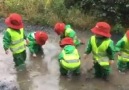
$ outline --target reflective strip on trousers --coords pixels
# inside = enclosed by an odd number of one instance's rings
[[[122,53],[121,56],[118,56],[118,59],[122,61],[129,62],[129,54],[125,53]]]
[[[99,60],[95,60],[101,65],[104,66],[105,65],[109,65],[109,59],[106,57],[102,57],[104,58],[100,58]]]
[[[70,63],[76,63],[80,61],[78,60],[64,60],[65,62]]]
[[[124,52],[121,56],[121,57],[129,59],[129,54],[124,54]]]
[[[11,48],[12,53],[13,52],[16,52],[20,50],[25,48],[25,45],[21,45],[23,46],[20,46],[16,48]]]
[[[14,45],[20,43],[24,41],[23,37],[22,39],[16,40],[17,41],[12,41],[12,45]]]

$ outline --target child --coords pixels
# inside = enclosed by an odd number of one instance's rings
[[[81,44],[84,44],[84,42],[83,42],[77,38],[76,33],[71,27],[70,25],[66,25],[63,23],[56,23],[54,29],[57,34],[60,35],[60,39],[62,39],[66,37],[69,37],[73,39],[74,41],[75,46],[77,46]]]
[[[80,74],[80,66],[81,62],[80,61],[80,57],[78,51],[74,45],[73,40],[71,38],[67,37],[63,39],[62,38],[60,45],[62,48],[62,49],[61,53],[60,53],[58,58],[60,66],[60,71],[62,75],[68,75],[68,77],[71,77],[72,73],[75,74]]]
[[[25,63],[26,58],[26,54],[25,41],[24,41],[26,38],[23,27],[22,18],[19,14],[15,13],[12,13],[7,19],[6,17],[5,23],[8,27],[4,34],[3,39],[3,46],[5,50],[5,53],[8,54],[9,52],[8,50],[10,49],[13,54],[13,59],[15,63],[15,65],[16,67],[21,65]]]
[[[43,46],[46,42],[48,38],[48,37],[47,33],[46,33],[42,31],[35,31],[37,32],[33,32],[29,34],[27,38],[29,42],[28,46],[31,53],[32,53],[33,57],[35,57],[38,55],[35,55],[41,52],[43,55],[42,44]]]
[[[95,34],[90,38],[90,39],[88,43],[88,45],[85,52],[84,56],[86,59],[87,54],[90,54],[92,51],[93,55],[94,65],[95,73],[95,77],[103,78],[103,79],[107,80],[107,78],[109,75],[109,74],[111,67],[110,67],[112,63],[113,65],[114,60],[113,62],[114,58],[114,51],[113,53],[114,48],[113,41],[109,38],[111,37],[110,30],[111,28],[109,24],[105,22],[98,22],[94,28],[93,27],[91,31]]]
[[[120,72],[125,72],[128,68],[129,70],[129,30],[127,30],[127,31],[123,38],[118,41],[116,45],[116,51],[119,52],[120,52],[118,56],[118,58],[117,65]]]

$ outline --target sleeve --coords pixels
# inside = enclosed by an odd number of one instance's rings
[[[35,53],[34,46],[36,43],[35,41],[29,41],[29,45],[28,46],[31,53]]]
[[[27,37],[27,38],[29,41],[28,47],[31,53],[35,53],[35,49],[34,51],[35,48],[34,47],[36,43],[35,39],[33,38],[32,37],[30,32]]]
[[[3,40],[3,44],[4,50],[6,50],[10,48],[11,41],[11,37],[9,33],[6,31],[4,33]]]
[[[27,34],[24,30],[24,39],[27,39]]]
[[[122,39],[118,41],[115,47],[115,51],[118,52],[124,47],[125,43],[123,40],[124,39]]]
[[[62,52],[61,52],[58,57],[58,61],[59,61],[63,59],[63,55]]]
[[[85,54],[90,54],[92,50],[91,39],[88,41],[88,43],[85,49]]]
[[[69,37],[74,39],[75,35],[76,37],[76,32],[73,30],[74,31],[70,32],[67,34]]]
[[[109,60],[114,60],[115,54],[115,50],[114,43],[115,42],[111,41],[107,50],[107,54],[109,58]]]

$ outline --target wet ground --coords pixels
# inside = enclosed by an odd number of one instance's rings
[[[86,71],[90,69],[93,67],[91,55],[85,60],[82,58],[81,57],[82,67],[81,65],[82,74],[79,76],[73,76],[71,80],[68,79],[68,78],[61,76],[60,75],[59,68],[57,60],[57,57],[61,49],[60,48],[58,45],[59,38],[58,37],[53,31],[51,28],[42,27],[36,26],[29,26],[31,25],[26,26],[25,25],[27,33],[28,32],[36,30],[43,29],[49,34],[49,39],[45,45],[43,46],[44,52],[45,53],[44,57],[40,55],[36,58],[31,57],[27,47],[27,52],[26,69],[25,69],[22,71],[16,71],[16,69],[13,69],[13,65],[14,65],[11,54],[11,51],[7,56],[4,52],[3,47],[2,49],[2,44],[3,30],[7,28],[5,26],[2,21],[1,23],[0,21],[0,28],[1,32],[0,37],[0,63],[4,62],[6,64],[0,64],[0,83],[3,79],[1,77],[3,75],[1,71],[4,68],[11,68],[14,70],[9,70],[4,72],[4,78],[10,78],[14,80],[15,81],[14,84],[16,84],[16,82],[19,84],[20,90],[129,90],[129,72],[125,73],[127,74],[122,74],[118,72],[116,65],[116,63],[111,67],[113,67],[112,72],[110,76],[110,81],[107,82],[101,79],[99,79],[93,78],[93,74]],[[87,41],[91,34],[90,32],[78,31],[77,32],[79,38],[83,38]],[[85,45],[81,45],[83,46],[78,47],[78,49],[80,53],[81,56],[83,56]],[[118,39],[117,37],[116,41]],[[4,65],[3,67],[1,66]]]

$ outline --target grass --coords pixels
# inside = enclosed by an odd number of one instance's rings
[[[57,22],[63,22],[71,24],[75,27],[85,29],[83,28],[89,27],[95,23],[95,17],[90,15],[81,13],[81,12],[78,8],[74,7],[70,9],[67,9],[64,5],[64,0],[26,0],[3,0],[1,4],[0,2],[0,16],[2,17],[6,17],[11,13],[16,12],[22,15],[24,20],[26,20],[30,23],[44,25],[55,26],[53,25]]]

